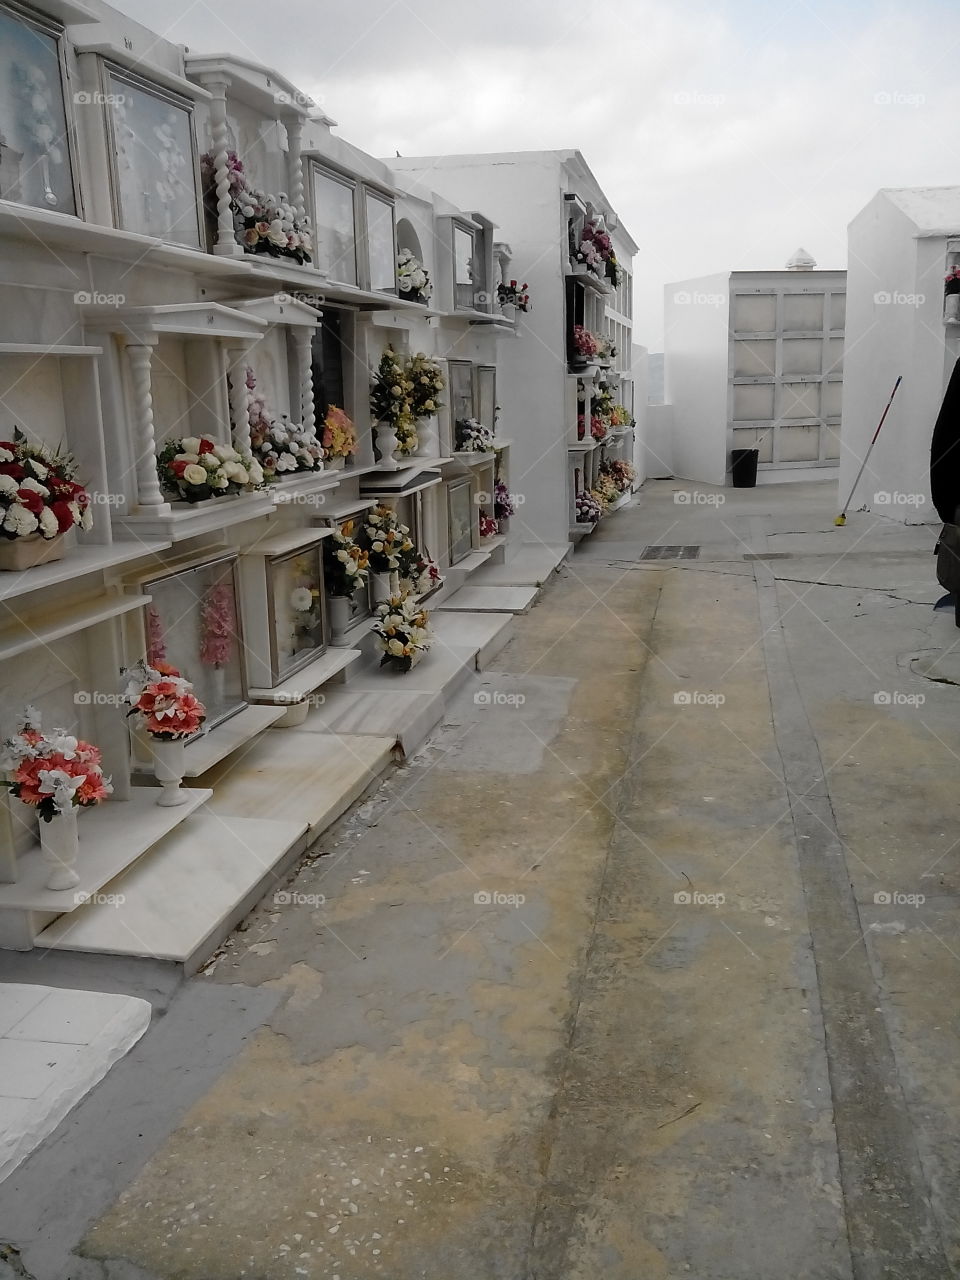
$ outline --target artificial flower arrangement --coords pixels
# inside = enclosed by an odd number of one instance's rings
[[[250,185],[241,161],[234,152],[228,152],[229,195],[234,216],[234,223],[244,249],[247,253],[288,257],[300,264],[311,262],[312,244],[308,217],[300,218],[284,192],[277,198]],[[206,206],[216,216],[216,168],[213,153],[207,153],[201,159]]]
[[[245,372],[245,382],[247,389],[248,420],[252,454],[268,481],[300,472],[323,470],[323,448],[316,432],[290,422],[286,415],[281,415],[279,422],[274,418],[262,393],[258,391],[256,377],[252,368],[248,366]]]
[[[410,250],[402,249],[398,252],[397,263],[398,286],[401,295],[406,295],[408,300],[424,304],[428,303],[432,295],[432,286],[428,273],[418,258]]]
[[[346,458],[356,453],[359,445],[355,426],[344,410],[331,404],[324,419],[322,438],[323,453],[326,459]]]
[[[616,427],[620,427],[633,425],[634,420],[631,414],[627,408],[621,404],[614,404],[611,409],[610,420],[611,426]]]
[[[573,331],[573,349],[577,363],[588,363],[596,359],[599,354],[599,340],[591,331],[580,325],[575,325]]]
[[[125,681],[122,701],[130,707],[127,716],[139,715],[143,727],[152,738],[162,741],[178,741],[197,733],[206,718],[206,709],[192,692],[193,686],[176,668],[161,663],[161,669],[150,666],[142,658],[135,666],[120,672]]]
[[[577,262],[584,262],[592,273],[599,277],[608,274],[607,265],[612,258],[616,262],[614,250],[610,236],[595,220],[586,220],[582,228],[575,256]]]
[[[242,454],[230,446],[218,444],[205,437],[186,437],[168,443],[158,455],[157,464],[161,488],[168,494],[190,503],[200,502],[213,497],[251,492],[264,486],[265,476],[260,463],[249,453]]]
[[[70,455],[52,451],[38,443],[30,443],[19,427],[14,427],[13,440],[0,442],[0,535],[9,540],[37,535],[48,541],[76,526],[85,530],[92,526],[92,516],[89,493],[75,481],[76,465]]]
[[[401,523],[395,511],[384,505],[379,505],[365,516],[358,541],[368,554],[369,568],[372,573],[389,573],[400,569],[401,555],[411,552],[414,547],[408,527]]]
[[[429,555],[414,548],[412,552],[402,554],[399,572],[401,583],[406,582],[411,595],[421,597],[441,586],[443,579],[439,566]]]
[[[621,459],[607,459],[602,462],[599,470],[601,478],[609,478],[616,487],[618,494],[622,494],[631,488],[636,478],[636,469],[628,461]]]
[[[473,418],[456,420],[456,452],[490,452],[493,448],[493,434],[490,429]]]
[[[485,510],[481,509],[479,513],[479,535],[481,539],[488,538],[495,536],[499,533],[499,525],[497,520],[488,514]]]
[[[212,586],[202,601],[200,616],[200,647],[199,654],[201,662],[218,670],[227,666],[233,655],[237,639],[237,622],[233,590],[227,582],[221,582]],[[148,621],[148,656],[155,651],[150,634],[150,625]]]
[[[353,540],[353,522],[348,522],[334,530],[332,536],[323,540],[324,566],[324,581],[328,593],[335,597],[351,597],[359,590],[366,586],[369,574],[369,553]]]
[[[600,503],[591,492],[584,491],[577,494],[575,503],[576,511],[576,519],[578,523],[595,523],[601,518],[602,512]]]
[[[590,423],[590,434],[593,439],[599,441],[605,439],[607,432],[607,424],[598,414],[591,414]],[[585,414],[579,413],[577,420],[577,440],[583,440],[586,435]]]
[[[614,480],[613,476],[601,470],[598,476],[596,485],[592,493],[598,500],[603,510],[606,511],[612,503],[616,502],[622,495],[622,491]]]
[[[110,780],[103,775],[100,748],[69,734],[64,728],[54,728],[49,734],[42,731],[40,713],[29,705],[24,710],[17,733],[3,742],[0,766],[11,775],[2,785],[24,803],[36,809],[40,820],[49,823],[55,817],[76,807],[90,807],[106,799],[114,791]]]
[[[606,276],[614,288],[618,288],[622,282],[623,278],[623,270],[619,263],[615,253],[611,247],[610,255],[605,259],[604,267]]]
[[[597,353],[598,359],[602,362],[609,363],[616,359],[618,353],[618,349],[613,339],[607,336],[597,335],[597,342],[598,349]]]
[[[960,263],[949,271],[945,277],[945,295],[960,294]]]
[[[389,344],[383,352],[371,386],[370,401],[371,413],[375,421],[389,424],[397,435],[400,452],[405,453],[414,453],[418,442],[410,402],[413,386],[397,354]]]
[[[507,283],[502,282],[497,284],[497,298],[498,304],[501,308],[506,305],[514,305],[518,310],[527,313],[530,309],[530,299],[526,282],[518,286],[516,279]]]
[[[409,411],[415,419],[423,419],[435,415],[442,407],[440,396],[446,385],[440,363],[423,353],[418,353],[409,358],[404,369],[406,379],[410,384],[408,399]]]
[[[381,666],[391,664],[400,670],[406,672],[416,665],[431,646],[434,639],[429,627],[429,612],[421,608],[410,594],[393,596],[377,605],[373,629],[383,650]]]
[[[497,478],[494,489],[494,515],[498,521],[506,520],[516,513],[516,501],[505,483]]]

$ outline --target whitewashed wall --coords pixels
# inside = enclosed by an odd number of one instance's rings
[[[719,485],[724,484],[726,467],[728,356],[729,273],[721,273],[666,285],[664,291],[665,332],[664,338],[665,370],[664,402],[672,406],[673,427],[672,472],[681,478]]]

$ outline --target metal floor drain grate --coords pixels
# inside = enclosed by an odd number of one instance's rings
[[[648,545],[643,550],[639,558],[644,561],[657,560],[690,560],[699,558],[700,545]]]

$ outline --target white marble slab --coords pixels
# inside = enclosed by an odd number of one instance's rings
[[[526,612],[537,598],[541,589],[535,586],[517,586],[479,585],[472,580],[451,597],[445,600],[441,607],[442,611],[465,611],[522,614]]]
[[[506,563],[484,566],[471,579],[471,585],[542,585],[569,554],[571,549],[569,545],[521,544],[511,546]],[[522,507],[520,513],[514,520],[517,526],[517,536],[521,535]]]
[[[52,1132],[77,1102],[105,1076],[110,1067],[138,1041],[150,1025],[151,1009],[147,1001],[120,995],[17,984],[0,985],[0,1179],[5,1178]]]
[[[272,869],[305,848],[307,824],[302,820],[227,817],[207,810],[169,836],[145,858],[111,883],[110,893],[118,903],[90,903],[68,917],[61,917],[39,935],[37,945],[55,949],[150,957],[186,963],[202,950],[208,955],[249,908],[250,900],[257,900],[279,879]]]
[[[247,690],[251,701],[288,707],[292,704],[302,701],[315,690],[361,657],[361,651],[355,648],[331,648],[272,689],[258,687]]]
[[[168,808],[157,805],[158,788],[153,787],[133,787],[129,800],[109,801],[79,814],[80,849],[75,868],[81,880],[75,888],[61,891],[45,889],[45,883],[50,870],[37,845],[18,860],[18,881],[11,884],[0,884],[0,909],[72,912],[82,906],[84,896],[100,890],[207,801],[212,792],[202,789],[191,790],[189,800],[181,806]]]
[[[185,777],[196,778],[242,747],[281,718],[287,709],[283,706],[255,705],[246,708],[184,748]]]

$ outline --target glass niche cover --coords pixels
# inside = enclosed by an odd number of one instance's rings
[[[0,198],[73,215],[76,211],[58,39],[43,23],[20,17],[0,6]]]
[[[200,247],[200,228],[197,197],[197,175],[193,144],[191,112],[185,102],[148,87],[129,75],[114,68],[107,69],[108,94],[116,168],[116,194],[122,229],[194,247]]]
[[[237,561],[234,555],[178,572],[144,584],[144,591],[153,598],[144,611],[147,662],[153,666],[170,665],[193,683],[196,696],[205,704],[207,715],[204,732],[246,706],[246,693],[242,653],[243,648],[237,592]]]
[[[274,684],[279,683],[310,661],[324,652],[324,591],[321,544],[316,544],[293,553],[265,559],[268,592],[271,662]]]

